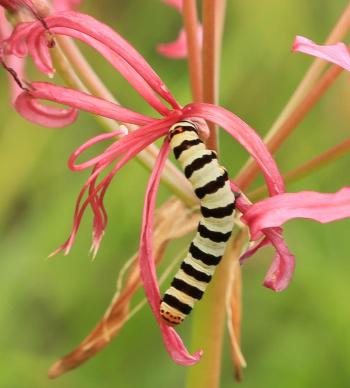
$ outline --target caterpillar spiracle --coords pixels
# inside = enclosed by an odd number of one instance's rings
[[[167,324],[172,326],[180,324],[192,310],[196,301],[201,299],[224,253],[227,242],[231,235],[234,221],[235,197],[230,187],[227,171],[218,163],[216,152],[208,149],[200,138],[196,124],[190,121],[181,121],[172,126],[169,130],[169,141],[175,157],[179,162],[187,179],[191,182],[195,193],[200,201],[202,216],[198,225],[197,232],[189,248],[188,254],[184,259],[169,288],[163,296],[160,307],[160,315]]]

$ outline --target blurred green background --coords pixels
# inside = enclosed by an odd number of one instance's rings
[[[145,185],[149,174],[136,162],[132,162],[119,174],[110,187],[106,202],[111,221],[96,260],[89,256],[91,221],[90,213],[85,219],[71,254],[46,260],[46,256],[64,241],[70,230],[75,199],[89,172],[71,173],[65,163],[73,150],[101,130],[91,115],[82,113],[74,126],[58,130],[40,128],[21,119],[8,104],[7,75],[0,71],[1,100],[0,153],[1,179],[0,206],[0,317],[0,388],[183,387],[187,369],[173,364],[164,350],[157,326],[147,306],[132,319],[113,343],[95,358],[78,369],[54,381],[47,380],[46,373],[51,364],[78,344],[100,318],[114,293],[117,274],[123,263],[137,249]],[[243,267],[244,292],[243,349],[248,365],[242,387],[350,387],[350,314],[348,298],[350,291],[349,220],[323,225],[297,219],[286,226],[286,239],[298,259],[294,281],[286,292],[276,294],[262,287],[262,280],[272,257],[272,250],[264,249]],[[349,1],[341,0],[329,2],[325,0],[261,1],[229,1],[222,62],[221,104],[239,115],[262,134],[266,132],[311,63],[311,58],[289,52],[294,37],[297,33],[322,43]],[[186,62],[162,58],[154,51],[157,43],[170,41],[177,35],[181,22],[179,15],[159,1],[85,0],[82,10],[109,24],[123,35],[143,54],[182,103],[190,102]],[[349,132],[349,108],[350,92],[348,75],[343,74],[276,155],[281,171],[287,171],[347,137]],[[311,176],[288,186],[289,191],[314,190],[333,192],[348,184],[350,155]],[[150,113],[149,109],[111,67],[89,49],[84,48],[91,62],[119,100],[125,105],[141,112]],[[248,156],[231,138],[221,134],[221,152],[223,161],[233,176],[240,168]],[[222,388],[234,386],[227,339],[223,359]],[[186,343],[190,342],[190,318],[180,329]],[[166,189],[161,189],[159,203],[170,194]],[[31,68],[30,79],[38,79],[38,74]]]

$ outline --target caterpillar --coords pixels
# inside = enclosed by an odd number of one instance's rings
[[[195,193],[200,201],[201,218],[197,228],[197,232],[190,246],[189,250],[173,280],[169,289],[165,292],[160,305],[160,314],[162,318],[168,325],[173,326],[180,324],[192,310],[196,301],[201,299],[224,253],[227,242],[231,235],[234,221],[235,197],[230,187],[227,171],[218,163],[216,152],[208,149],[200,138],[196,124],[190,121],[182,121],[173,125],[169,130],[169,142],[175,157],[179,162],[187,179],[191,182]]]

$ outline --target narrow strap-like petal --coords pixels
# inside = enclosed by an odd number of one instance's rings
[[[276,228],[269,228],[264,230],[264,233],[276,250],[276,254],[266,276],[264,280],[264,286],[278,292],[282,291],[287,288],[291,280],[294,273],[295,267],[295,257],[289,250],[287,245],[282,236],[281,231]]]
[[[85,151],[94,145],[98,143],[114,137],[122,133],[117,132],[100,135],[88,141],[76,150],[71,156],[68,163],[70,169],[77,171],[92,167],[93,168],[90,176],[85,183],[78,196],[75,207],[72,230],[69,237],[52,255],[56,254],[63,250],[67,255],[72,246],[79,228],[82,218],[89,204],[94,214],[93,225],[93,239],[92,250],[95,256],[97,251],[107,224],[107,214],[103,203],[105,194],[114,177],[118,171],[147,146],[166,134],[168,129],[179,119],[175,116],[160,120],[156,120],[152,123],[127,134],[106,148],[101,154],[81,163],[76,162],[77,158]],[[111,171],[98,182],[97,181],[100,177],[114,162],[115,164]]]
[[[152,242],[154,210],[161,173],[165,163],[170,148],[167,140],[162,147],[151,175],[146,192],[140,243],[139,258],[141,274],[141,278],[143,282],[146,295],[150,305],[160,327],[165,345],[168,352],[175,362],[181,365],[192,365],[199,360],[202,352],[198,352],[193,355],[189,354],[177,333],[173,328],[166,325],[161,319],[159,309],[161,299],[157,279],[152,249]]]
[[[214,123],[223,128],[241,144],[257,162],[265,178],[267,186],[271,195],[273,195],[284,192],[284,183],[277,166],[266,146],[256,132],[247,124],[237,116],[221,107],[205,103],[194,103],[186,106],[183,111],[185,117],[199,117]]]
[[[181,108],[161,79],[146,61],[127,41],[105,24],[100,22],[88,15],[71,11],[65,11],[45,18],[45,23],[50,30],[59,27],[75,30],[80,34],[89,36],[107,47],[121,57],[152,87],[154,91],[166,101],[175,109]],[[26,40],[26,36],[20,26],[15,29],[15,32],[9,43],[11,50],[16,51],[15,44],[22,44]],[[33,23],[27,32],[32,33],[43,32],[43,26],[38,22]]]
[[[60,35],[65,35],[79,40],[89,45],[103,56],[131,85],[153,108],[163,115],[169,114],[169,110],[157,96],[154,91],[139,73],[126,61],[119,55],[110,49],[104,44],[90,36],[73,29],[62,27],[51,27],[50,32]],[[29,49],[37,66],[42,72],[51,74],[54,70],[51,61],[50,50],[46,42],[45,29],[43,29],[41,25],[37,25],[37,28],[33,29],[29,35],[28,42]]]
[[[132,111],[113,103],[77,90],[59,86],[50,83],[42,82],[31,83],[31,91],[22,93],[16,102],[16,109],[22,116],[33,122],[50,127],[62,127],[63,124],[67,125],[74,121],[76,117],[76,109],[82,110],[116,120],[131,124],[142,125],[152,122],[154,119]],[[34,99],[41,99],[59,103],[75,108],[68,110],[59,109],[45,106],[40,104],[41,108],[39,110],[39,103]],[[53,116],[50,120],[48,116],[49,112],[58,112],[58,115],[68,115],[67,123],[63,119],[55,121]]]
[[[51,128],[62,128],[67,126],[73,123],[76,119],[78,115],[78,110],[74,108],[67,109],[59,108],[51,106],[43,105],[30,94],[26,92],[24,92],[19,95],[15,101],[15,107],[18,113],[25,118],[30,121],[36,124]]]
[[[264,286],[276,291],[282,291],[287,287],[291,280],[295,266],[295,256],[289,251],[288,247],[283,238],[283,229],[279,227],[267,227],[260,231],[259,237],[264,236],[261,240],[253,244],[240,258],[240,262],[243,263],[246,259],[250,257],[263,247],[270,244],[274,246],[276,253],[264,281]],[[243,214],[242,218],[244,219],[245,214],[254,206],[240,191],[239,187],[231,180],[231,189],[235,192],[241,193],[237,197],[236,205],[238,210]],[[248,222],[248,226],[251,227],[251,226]]]
[[[300,52],[314,56],[320,58],[337,65],[343,68],[348,71],[350,71],[350,53],[348,47],[343,43],[339,43],[332,45],[318,45],[311,40],[301,36],[296,36],[295,40],[293,44],[292,51]]]
[[[333,194],[331,193],[322,193],[309,191],[294,193],[286,193],[260,201],[251,206],[245,213],[242,218],[249,225],[253,239],[258,238],[262,229],[273,227],[279,227],[289,220],[296,218],[307,218],[322,223],[326,223],[345,218],[350,217],[350,187],[346,187]]]

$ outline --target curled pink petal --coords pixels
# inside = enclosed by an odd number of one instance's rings
[[[264,286],[278,292],[282,291],[287,288],[292,278],[295,268],[295,259],[294,255],[290,252],[279,230],[269,228],[271,229],[265,229],[264,233],[276,250],[276,254],[274,259],[272,263],[264,280]]]
[[[252,246],[250,246],[248,250],[241,255],[240,259],[240,263],[243,264],[245,260],[246,260],[252,256],[259,250],[264,247],[270,244],[271,243],[269,239],[265,237],[260,240],[261,241],[255,242],[254,242]]]
[[[282,236],[283,229],[279,227],[269,227],[261,230],[261,234],[265,236],[261,240],[257,242],[241,256],[240,261],[242,263],[254,254],[261,248],[267,245],[272,244],[276,250],[276,254],[265,278],[264,282],[264,286],[270,288],[275,291],[282,291],[287,287],[291,280],[295,267],[295,257],[289,250]],[[236,204],[237,208],[244,216],[253,206],[250,202],[241,192],[238,186],[232,181],[230,183],[233,191],[240,194],[236,198]]]
[[[162,55],[169,58],[176,59],[182,59],[187,57],[188,55],[187,37],[184,29],[181,29],[177,38],[174,42],[163,44],[159,44],[157,47],[157,51]],[[198,37],[199,46],[201,47],[202,43],[202,35],[203,33],[201,24],[200,26],[199,24],[197,33]]]
[[[70,30],[74,30],[82,35],[88,36],[106,47],[120,57],[139,74],[152,89],[175,109],[179,109],[180,107],[168,89],[160,78],[140,54],[124,39],[118,34],[106,25],[98,21],[91,16],[71,11],[68,11],[49,16],[45,19],[45,25],[51,32],[55,28],[65,28]],[[9,43],[12,50],[16,50],[15,43],[22,45],[27,40],[27,36],[23,33],[23,29],[17,27]],[[45,29],[43,25],[40,21],[36,21],[31,24],[27,34],[45,33]],[[23,51],[23,47],[19,50]]]
[[[349,50],[344,43],[339,43],[332,45],[318,45],[312,41],[304,37],[300,36],[296,36],[295,40],[293,44],[292,51],[300,52],[314,56],[323,59],[339,66],[343,68],[348,71],[350,71],[350,55]]]
[[[92,47],[104,57],[130,84],[148,103],[162,115],[168,115],[169,110],[158,98],[153,90],[143,78],[138,73],[135,69],[131,66],[119,55],[95,39],[87,35],[85,35],[76,30],[65,28],[56,27],[50,29],[54,33],[69,36],[84,42]],[[43,64],[50,71],[51,62],[47,62]],[[40,62],[36,64],[43,71],[44,66],[40,67]],[[44,50],[48,50],[47,45],[41,48]]]
[[[182,59],[187,57],[187,40],[186,33],[184,29],[181,29],[177,38],[174,42],[173,42],[165,44],[159,44],[157,47],[157,51],[163,56],[175,59]]]
[[[169,152],[169,142],[166,140],[162,147],[153,170],[148,184],[146,193],[140,242],[139,257],[141,276],[147,298],[161,330],[164,343],[169,354],[176,363],[185,366],[194,364],[199,361],[202,351],[197,352],[191,356],[186,349],[181,339],[173,328],[166,325],[161,319],[159,309],[161,299],[157,279],[152,249],[152,237],[154,217],[154,208],[162,170]]]
[[[71,124],[76,120],[78,113],[77,109],[72,108],[66,109],[58,108],[41,104],[30,94],[26,92],[22,92],[17,98],[15,102],[15,107],[18,113],[29,121],[42,126],[52,128],[61,128],[67,126]]]
[[[157,51],[162,55],[169,58],[176,59],[182,59],[187,57],[188,53],[187,36],[185,30],[181,29],[175,41],[168,43],[159,44],[157,47]],[[181,14],[183,7],[183,0],[164,0],[164,4],[165,3],[177,9]],[[203,30],[201,25],[198,23],[197,32],[197,36],[199,47],[203,46],[202,45]]]
[[[194,103],[186,106],[183,110],[184,117],[189,117],[194,116],[202,118],[218,125],[224,129],[242,145],[257,162],[265,178],[267,186],[271,195],[273,195],[284,192],[284,183],[282,177],[274,160],[263,141],[252,128],[237,116],[221,107],[205,103]]]
[[[33,103],[33,99],[42,99],[58,103],[99,115],[127,123],[141,125],[154,121],[154,119],[132,111],[118,105],[80,91],[43,82],[31,83],[31,88],[26,97],[24,92],[16,106],[18,112],[31,121],[44,125],[46,114],[51,110],[45,107],[42,111],[38,110],[38,104]],[[45,126],[56,127],[54,121],[47,121]],[[58,122],[58,127],[62,127],[62,122]],[[35,108],[32,115],[30,109]],[[60,114],[63,114],[62,110],[59,110]],[[40,117],[40,113],[43,113],[43,117]]]
[[[64,250],[67,255],[73,244],[83,216],[88,206],[90,206],[93,212],[93,241],[92,250],[95,255],[108,222],[107,214],[104,207],[104,196],[116,173],[126,164],[147,146],[166,134],[171,126],[180,119],[178,115],[173,117],[157,120],[126,135],[109,146],[99,155],[79,164],[75,162],[81,154],[94,145],[101,142],[114,137],[119,134],[124,134],[124,129],[113,133],[100,135],[90,140],[76,150],[71,156],[68,163],[70,169],[77,171],[92,167],[91,175],[85,183],[77,199],[73,219],[73,227],[69,237],[52,255]],[[112,169],[98,184],[97,181],[101,176],[115,161],[116,163]],[[88,192],[87,197],[84,199],[86,192]]]
[[[259,238],[261,230],[272,227],[279,227],[289,220],[296,218],[308,218],[321,223],[326,223],[345,218],[350,216],[350,187],[346,187],[333,194],[331,193],[321,193],[309,191],[294,193],[286,193],[263,200],[251,206],[245,213],[242,218],[250,227],[252,238],[255,239]]]

